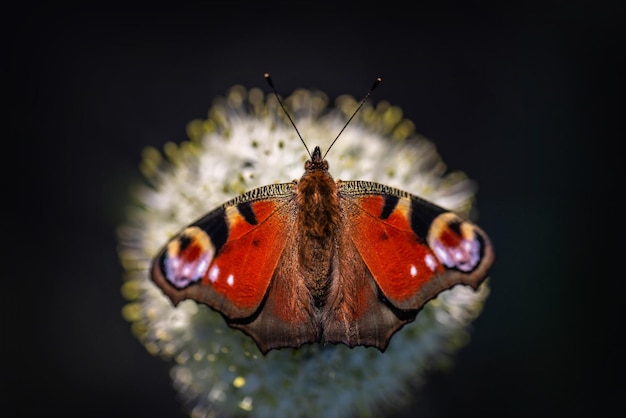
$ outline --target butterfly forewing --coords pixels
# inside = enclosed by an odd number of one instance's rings
[[[386,300],[396,308],[415,312],[441,292],[458,284],[467,284],[476,289],[485,278],[493,260],[493,251],[487,235],[473,223],[416,196],[378,183],[360,181],[340,182],[339,190],[344,197],[341,201],[350,236],[359,255],[368,268]]]
[[[192,224],[172,239],[156,258],[152,270],[152,278],[174,303],[190,298],[205,304],[234,320],[250,317],[255,314],[263,300],[286,243],[286,239],[277,239],[288,234],[288,224],[283,217],[290,213],[292,182],[255,189],[225,204]]]

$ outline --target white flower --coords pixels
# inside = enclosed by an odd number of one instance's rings
[[[149,278],[148,270],[151,260],[164,243],[183,227],[234,196],[258,186],[300,178],[308,154],[272,94],[266,98],[262,91],[235,86],[213,105],[206,120],[192,121],[187,128],[191,140],[180,145],[167,144],[164,149],[165,158],[155,149],[146,149],[141,167],[149,184],[135,191],[138,202],[126,225],[119,229],[120,258],[126,272],[122,293],[130,301],[123,310],[124,317],[131,322],[133,331],[149,352],[174,362],[171,373],[176,390],[181,394],[191,415],[201,417],[236,416],[265,417],[288,416],[311,417],[337,417],[369,414],[386,405],[397,404],[407,397],[407,390],[421,383],[425,372],[449,361],[450,355],[467,342],[470,323],[480,312],[489,290],[485,282],[477,292],[463,285],[442,293],[419,313],[416,320],[395,333],[385,353],[373,348],[310,344],[297,349],[273,350],[263,357],[250,337],[227,326],[221,315],[188,299],[175,308]],[[473,183],[460,172],[448,173],[432,143],[414,133],[413,123],[402,118],[402,110],[385,102],[365,105],[342,134],[327,157],[333,178],[347,180],[371,180],[399,188],[466,215],[473,201]],[[284,101],[309,149],[318,144],[325,151],[359,103],[345,95],[337,99],[335,108],[329,110],[324,93],[298,90]]]

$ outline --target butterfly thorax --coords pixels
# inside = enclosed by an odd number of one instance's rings
[[[336,230],[340,220],[340,215],[336,182],[328,172],[328,163],[322,159],[318,147],[316,147],[312,159],[305,164],[305,172],[297,186],[297,211],[299,229],[299,264],[308,287],[317,303],[322,303],[327,285],[333,255]]]

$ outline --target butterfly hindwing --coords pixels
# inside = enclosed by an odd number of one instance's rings
[[[455,214],[408,193],[377,183],[361,181],[339,182],[340,192],[345,196],[341,204],[345,211],[351,238],[361,258],[368,268],[386,300],[395,308],[417,312],[427,302],[441,292],[458,284],[465,284],[477,289],[481,281],[485,278],[494,256],[488,237],[479,227]]]
[[[412,317],[406,315],[402,312],[394,312],[393,307],[380,302],[380,290],[369,269],[361,257],[359,257],[350,233],[349,224],[343,223],[341,232],[337,235],[338,245],[338,254],[336,258],[337,268],[333,269],[332,284],[326,304],[323,319],[323,341],[334,343],[342,343],[352,347],[360,345],[377,347],[384,352],[392,335]]]

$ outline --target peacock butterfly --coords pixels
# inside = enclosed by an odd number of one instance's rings
[[[375,182],[334,180],[319,147],[315,147],[300,179],[287,183],[267,185],[247,192],[225,203],[194,222],[169,241],[154,259],[151,270],[151,278],[176,306],[183,299],[192,299],[220,313],[230,327],[239,329],[253,338],[261,352],[315,342],[342,343],[348,346],[373,346],[384,352],[394,332],[413,320],[426,303],[443,291],[459,284],[468,285],[475,289],[484,281],[494,261],[494,250],[486,233],[470,221],[410,193]],[[281,102],[269,74],[264,76],[297,133],[297,128]],[[347,123],[345,128],[382,79],[378,78]]]

